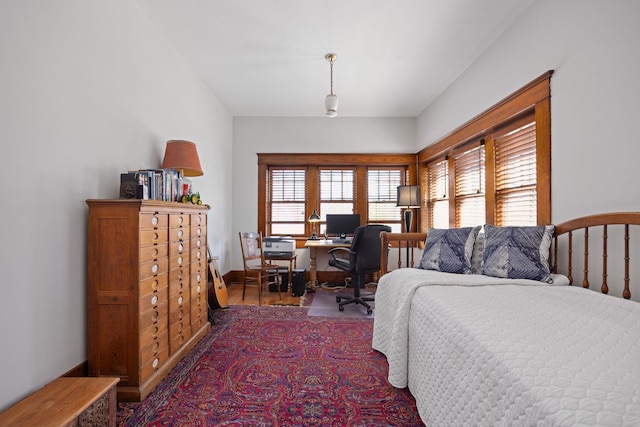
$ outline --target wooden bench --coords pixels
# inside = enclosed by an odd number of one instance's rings
[[[0,414],[0,426],[115,426],[116,400],[116,388],[119,378],[103,377],[60,377],[9,408]]]

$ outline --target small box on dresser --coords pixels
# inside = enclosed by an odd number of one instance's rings
[[[86,200],[89,207],[88,238],[88,371],[90,376],[116,376],[120,378],[118,385],[118,399],[125,401],[140,401],[154,389],[166,375],[206,333],[210,327],[207,317],[207,275],[201,272],[206,263],[206,231],[208,206],[149,200],[115,199],[111,200]]]

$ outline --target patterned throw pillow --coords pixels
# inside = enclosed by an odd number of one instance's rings
[[[482,268],[482,274],[495,277],[522,279],[529,279],[550,282],[549,252],[554,229],[554,225],[522,227],[500,227],[485,225],[485,245],[484,264]]]
[[[429,228],[422,257],[418,268],[430,270],[435,270],[444,272],[466,274],[471,272],[470,263],[474,243],[481,226],[469,227],[449,229],[437,229]]]
[[[481,228],[476,238],[473,246],[473,250],[471,258],[471,266],[470,264],[472,274],[481,274],[483,265],[485,245],[485,237],[484,232]]]

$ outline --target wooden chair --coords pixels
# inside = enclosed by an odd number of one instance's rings
[[[261,232],[239,232],[244,268],[244,278],[242,298],[244,300],[247,285],[258,287],[258,299],[259,305],[261,305],[262,291],[263,287],[271,284],[275,284],[281,301],[282,297],[280,287],[280,276],[278,273],[278,265],[266,261],[262,249],[263,238]]]

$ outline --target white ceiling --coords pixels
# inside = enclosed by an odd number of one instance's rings
[[[466,69],[535,0],[138,0],[144,10],[207,83],[233,116],[291,116],[318,117],[324,115],[324,99],[330,89],[330,65],[323,57],[333,51],[338,57],[334,65],[334,92],[339,99],[338,115],[342,117],[416,117]]]

